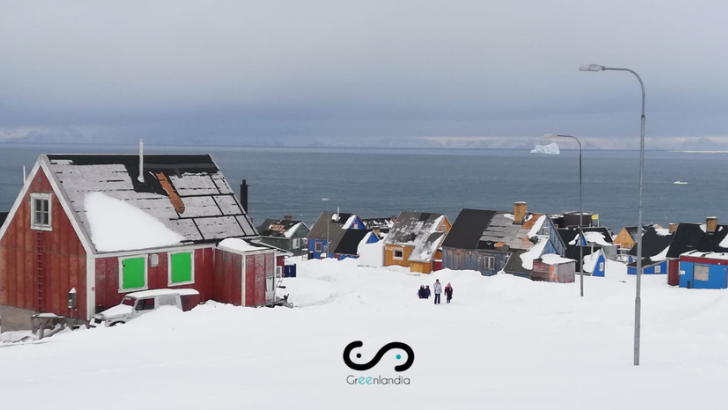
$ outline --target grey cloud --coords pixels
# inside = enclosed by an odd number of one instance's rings
[[[290,1],[251,1],[3,2],[0,9],[0,127],[21,129],[37,127],[94,130],[92,135],[133,134],[236,137],[329,136],[364,138],[404,136],[537,136],[547,132],[564,132],[594,137],[635,135],[639,122],[639,88],[635,79],[624,73],[580,73],[576,68],[583,62],[632,67],[641,73],[648,88],[648,136],[706,136],[727,134],[728,84],[723,80],[728,64],[728,41],[723,28],[728,5],[719,1],[668,2],[619,0],[607,2],[515,0],[506,2],[462,1]]]

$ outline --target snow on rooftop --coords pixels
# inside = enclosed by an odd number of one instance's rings
[[[548,265],[553,265],[567,263],[571,262],[575,262],[575,260],[567,258],[565,258],[557,254],[546,254],[541,257],[542,262]]]
[[[721,260],[728,260],[728,253],[722,252],[707,252],[693,251],[689,251],[681,255],[703,258]]]
[[[655,232],[660,236],[668,236],[670,233],[668,228],[655,228]]]
[[[719,246],[722,248],[728,248],[728,235],[725,236],[723,240],[719,243]]]
[[[534,224],[530,230],[527,237],[531,238],[537,235],[538,233],[541,229],[545,220],[546,220],[546,215],[541,215]]]
[[[604,237],[603,233],[595,231],[584,232],[584,238],[587,243],[593,243],[604,246],[612,246],[613,244],[606,241],[605,237]],[[569,242],[569,245],[574,245],[580,242],[580,234],[577,234],[573,240]]]
[[[541,255],[545,247],[548,242],[548,236],[538,236],[538,242],[533,246],[526,252],[522,253],[520,256],[522,263],[523,268],[530,270],[533,269],[533,260],[538,259]]]
[[[238,252],[244,252],[260,250],[266,247],[252,245],[252,244],[242,239],[238,238],[227,238],[222,241],[218,244],[218,248],[230,250]]]
[[[180,244],[186,237],[169,229],[160,221],[136,207],[121,200],[112,198],[100,192],[92,192],[85,195],[84,200],[84,206],[90,226],[90,233],[92,241],[99,252],[111,252],[153,248]]]
[[[301,226],[302,222],[299,222],[285,232],[284,231],[284,236],[287,238],[291,238],[298,228]]]
[[[347,220],[343,226],[343,229],[350,229],[352,224],[354,223],[356,219],[356,215],[351,215]]]

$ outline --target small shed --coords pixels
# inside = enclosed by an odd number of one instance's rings
[[[575,260],[566,258],[556,254],[545,254],[539,259],[533,261],[533,272],[531,278],[535,281],[545,281],[557,283],[573,283],[575,280]]]
[[[728,288],[728,252],[709,252],[691,251],[680,256],[679,287],[685,288],[708,289],[723,289]]]
[[[215,277],[214,300],[223,303],[254,307],[274,304],[276,300],[276,268],[277,264],[275,250],[262,244],[257,244],[251,241],[238,238],[229,238],[220,242],[215,249]]]

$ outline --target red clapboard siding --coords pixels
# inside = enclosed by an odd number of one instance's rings
[[[189,288],[198,290],[203,301],[209,300],[213,292],[210,288],[210,284],[214,283],[211,278],[214,274],[213,253],[211,248],[194,250],[195,284],[169,286],[169,264],[167,252],[157,252],[159,265],[155,267],[151,267],[151,257],[152,253],[148,254],[147,265],[147,273],[148,289],[179,288]],[[127,292],[119,293],[119,257],[96,258],[96,305],[102,305],[105,309],[120,303]],[[145,256],[144,252],[130,257]]]
[[[72,317],[75,313],[67,308],[67,294],[75,286],[77,293],[77,307],[81,319],[86,319],[86,254],[69,218],[65,213],[58,199],[58,193],[54,192],[45,173],[40,169],[36,174],[30,176],[31,182],[29,189],[12,220],[7,231],[0,244],[0,279],[0,299],[5,305],[27,309],[37,310],[41,305],[41,296],[38,292],[39,265],[38,260],[42,259],[44,267],[44,286],[43,299],[44,311]],[[52,230],[48,232],[30,229],[30,193],[52,193]],[[43,244],[43,252],[39,255],[36,250],[40,239]]]

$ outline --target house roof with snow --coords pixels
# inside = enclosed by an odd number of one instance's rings
[[[422,241],[426,241],[431,235],[444,232],[437,232],[446,218],[444,215],[436,213],[427,213],[404,211],[400,213],[385,240],[385,244],[396,245],[413,245],[417,242]]]
[[[302,228],[308,231],[308,227],[301,221],[286,219],[267,219],[259,226],[258,231],[261,236],[268,237],[288,238],[292,237],[297,230]]]
[[[527,212],[521,224],[516,223],[512,214],[500,211],[463,209],[459,214],[444,242],[443,247],[466,249],[480,249],[501,250],[516,249],[527,250],[534,246],[532,239],[531,231],[537,223],[542,224],[547,218],[544,214],[540,214]],[[536,230],[541,229],[540,224]]]
[[[334,236],[340,234],[343,229],[363,229],[363,227],[355,227],[351,225],[357,220],[361,221],[355,214],[347,213],[340,213],[325,211],[323,211],[312,227],[308,235],[308,239],[321,240],[327,240],[331,241]]]
[[[656,228],[651,225],[644,233],[642,237],[642,254],[643,258],[649,258],[657,255],[661,253],[671,246],[674,235],[668,232],[667,229]],[[635,246],[630,250],[629,254],[633,256],[637,256],[637,247]]]
[[[680,223],[673,235],[669,250],[666,256],[674,259],[679,258],[681,254],[692,251],[707,252],[728,252],[728,225],[718,225],[715,232],[711,233],[707,232],[705,224],[685,223]]]
[[[144,155],[143,178],[140,178],[139,155],[102,155],[90,154],[68,155],[40,155],[39,161],[50,171],[50,177],[60,189],[60,200],[68,205],[71,211],[69,217],[76,219],[84,234],[97,252],[109,252],[196,243],[210,243],[231,237],[258,237],[257,233],[211,155]]]
[[[394,224],[394,217],[387,218],[362,218],[362,221],[367,229],[379,229],[380,232],[387,233],[391,229]]]
[[[613,245],[611,234],[606,227],[583,227],[584,236],[587,243],[589,245],[593,244],[597,246],[608,246]],[[563,242],[569,246],[578,246],[579,230],[578,228],[560,228],[558,232]]]

